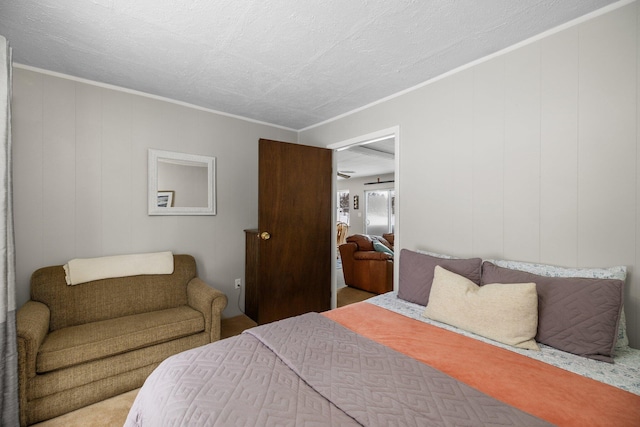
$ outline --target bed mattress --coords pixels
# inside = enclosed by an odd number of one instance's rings
[[[208,345],[175,356],[163,363],[148,379],[135,402],[125,425],[130,426],[165,426],[292,425],[434,426],[461,425],[546,426],[550,424],[491,397],[441,372],[385,346],[368,339],[319,314],[309,313],[304,315],[257,327],[220,345]]]
[[[237,336],[181,353],[166,360],[150,375],[138,395],[124,426],[132,426],[323,425],[417,425],[485,425],[640,426],[640,395],[637,390],[634,360],[640,365],[639,353],[630,350],[613,364],[589,360],[566,364],[564,360],[580,356],[563,355],[559,364],[557,355],[547,356],[551,349],[536,352],[515,349],[435,324],[421,317],[420,307],[403,302],[390,293],[370,300],[320,314],[313,313],[257,327]],[[573,373],[591,365],[589,375]],[[594,380],[592,376],[601,376],[606,381]]]

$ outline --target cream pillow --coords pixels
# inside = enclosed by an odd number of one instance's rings
[[[480,287],[466,278],[436,265],[428,304],[422,316],[448,324],[511,346],[533,350],[540,350],[534,339],[537,331],[538,315],[537,305],[538,301],[535,283],[501,284],[488,284]]]

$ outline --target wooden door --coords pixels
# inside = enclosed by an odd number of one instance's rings
[[[331,291],[331,237],[333,230],[331,222],[332,178],[332,151],[327,149],[261,139],[259,143],[259,222],[258,297],[258,323],[262,324],[312,311],[324,311],[330,309]]]

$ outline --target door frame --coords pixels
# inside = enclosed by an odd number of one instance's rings
[[[332,220],[335,225],[337,220],[336,216],[337,208],[336,204],[337,184],[337,159],[336,152],[346,149],[350,147],[393,137],[395,146],[394,165],[395,168],[394,189],[396,197],[395,214],[394,245],[394,251],[398,251],[400,247],[400,226],[401,222],[400,209],[400,194],[399,190],[400,174],[400,126],[397,125],[392,127],[383,129],[356,137],[327,145],[326,148],[333,150],[333,167],[332,188],[333,192],[332,203]],[[337,304],[336,291],[337,282],[336,279],[337,237],[335,231],[332,235],[332,264],[331,307],[336,308]],[[398,264],[394,261],[394,287],[393,292],[397,294],[398,272],[399,274]]]

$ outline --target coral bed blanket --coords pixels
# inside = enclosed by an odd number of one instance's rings
[[[640,426],[640,396],[561,369],[510,351],[424,323],[406,317],[374,305],[363,302],[323,313],[327,317],[360,334],[392,348],[439,370],[494,398],[551,423],[562,426]]]

